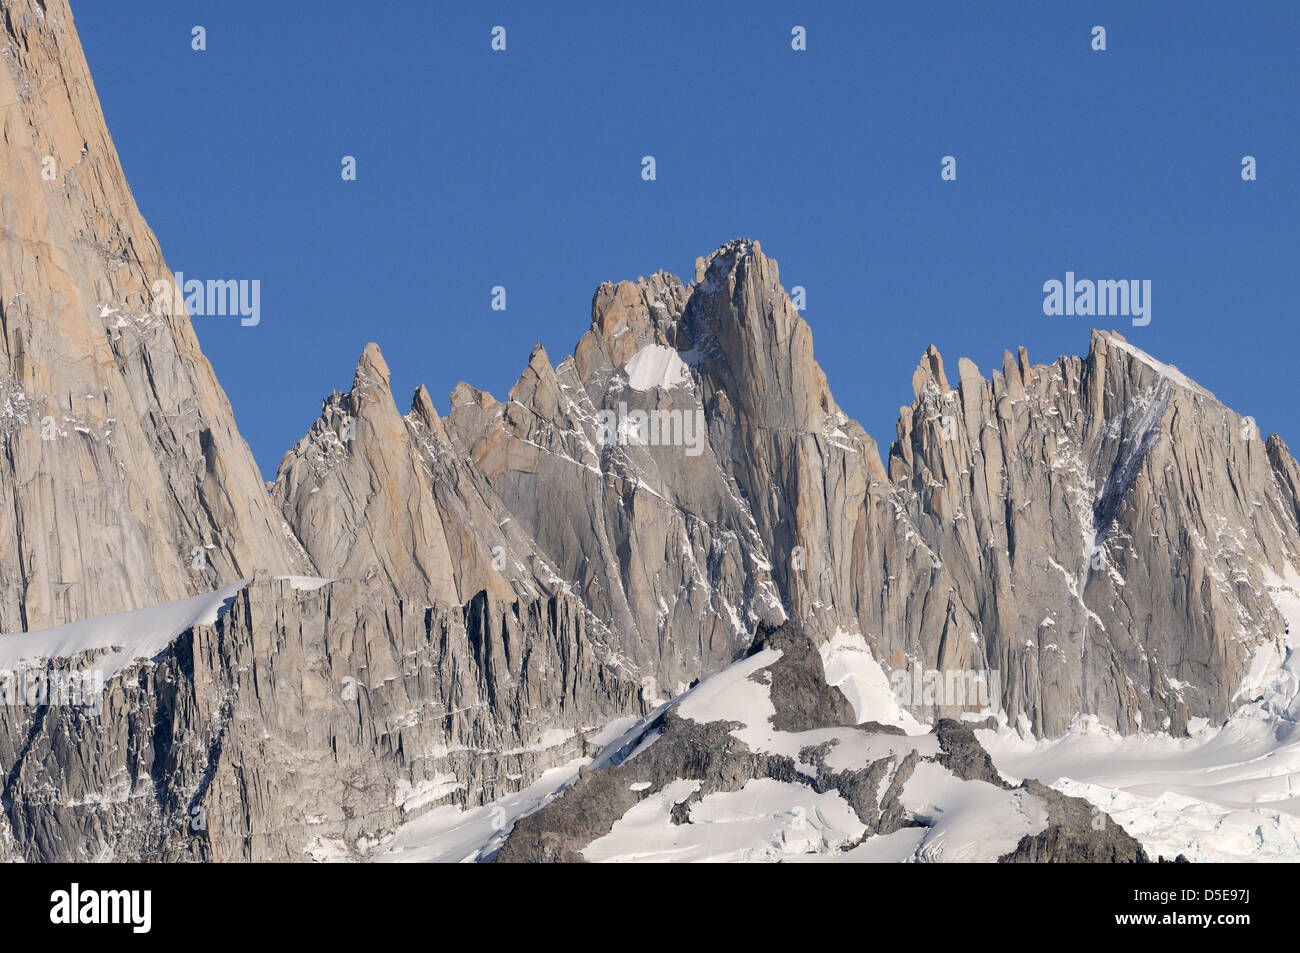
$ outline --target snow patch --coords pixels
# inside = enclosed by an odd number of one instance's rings
[[[582,851],[586,860],[598,862],[737,862],[778,861],[791,856],[838,853],[841,847],[858,841],[867,830],[848,803],[837,792],[817,793],[807,786],[765,778],[751,780],[738,791],[713,793],[691,807],[688,824],[672,824],[672,806],[690,796],[699,786],[699,781],[677,780],[637,804],[615,823],[609,834],[595,840]]]
[[[30,633],[0,635],[0,669],[14,669],[22,662],[35,662],[58,658],[73,658],[86,652],[104,652],[85,669],[102,673],[107,681],[134,663],[155,657],[185,631],[197,625],[212,625],[251,579],[246,579],[213,592],[158,606],[84,620]]]
[[[1103,332],[1110,346],[1118,349],[1139,361],[1173,383],[1216,400],[1213,394],[1187,377],[1174,366],[1162,363],[1140,349],[1110,333]]]
[[[894,697],[887,677],[879,664],[872,655],[863,635],[840,630],[835,633],[830,640],[819,648],[828,684],[839,689],[852,705],[858,724],[869,721],[902,726],[910,735],[923,733],[928,730],[903,710]]]
[[[289,582],[292,589],[303,591],[312,591],[317,590],[333,582],[332,578],[292,575],[275,575],[271,577],[276,580],[284,580]],[[314,488],[312,492],[317,492]]]
[[[393,838],[384,845],[382,851],[371,855],[370,859],[375,862],[420,863],[443,863],[472,862],[489,859],[498,851],[518,818],[533,812],[557,796],[559,792],[576,778],[578,770],[587,760],[580,758],[546,771],[527,788],[486,805],[468,810],[452,805],[438,807],[399,828]]]
[[[629,386],[639,391],[646,391],[656,388],[670,389],[688,381],[690,376],[688,365],[684,362],[675,349],[659,345],[651,344],[642,348],[627,362],[626,369]]]

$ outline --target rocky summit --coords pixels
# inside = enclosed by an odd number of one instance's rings
[[[1271,757],[1285,782],[1300,766],[1287,730],[1300,712],[1292,624],[1300,624],[1300,468],[1284,444],[1115,332],[1093,331],[1085,355],[1035,365],[1021,347],[988,377],[963,357],[953,377],[933,346],[921,355],[893,442],[884,450],[836,404],[804,321],[759,242],[737,238],[698,260],[691,281],[663,273],[597,287],[586,332],[557,364],[538,343],[504,399],[459,383],[441,415],[424,386],[399,405],[379,346],[358,341],[359,363],[265,486],[184,310],[158,301],[170,271],[130,195],[64,0],[0,0],[0,633],[0,860],[955,860],[1140,862],[1189,850],[1300,855],[1300,826],[1264,806],[1249,846],[1156,815],[1134,774],[1069,759],[1079,737],[1113,751],[1218,752],[1234,738],[1233,779],[1268,786],[1243,765]],[[55,698],[74,676],[94,701]],[[1196,816],[1239,811],[1225,796]]]

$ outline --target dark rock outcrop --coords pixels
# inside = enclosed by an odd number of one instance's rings
[[[1033,780],[1027,780],[1020,786],[1047,803],[1049,825],[1043,832],[1022,838],[1015,851],[999,858],[999,863],[1149,863],[1149,859],[1139,842],[1105,814],[1081,799],[1066,796]]]

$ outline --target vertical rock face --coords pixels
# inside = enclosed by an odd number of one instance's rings
[[[170,276],[155,239],[136,209],[103,119],[66,0],[5,0],[0,6],[0,444],[0,632],[32,629],[185,597],[262,568],[308,571],[266,496],[251,454],[236,429],[229,404],[199,346],[187,316],[153,308],[153,283]]]
[[[903,409],[886,467],[870,437],[837,406],[812,352],[811,333],[780,285],[777,267],[755,242],[737,239],[699,262],[693,287],[665,274],[596,289],[590,330],[555,368],[539,344],[505,402],[463,384],[451,394],[452,413],[441,422],[421,391],[403,428],[389,398],[379,400],[388,427],[374,426],[324,482],[304,477],[304,458],[328,458],[326,417],[283,465],[274,496],[324,572],[359,575],[363,567],[325,558],[332,549],[400,539],[381,563],[408,564],[438,550],[390,530],[395,498],[406,515],[435,509],[464,543],[451,563],[481,565],[488,550],[530,573],[510,582],[517,594],[571,592],[581,600],[611,665],[671,694],[744,651],[758,626],[793,618],[819,642],[841,631],[865,634],[888,670],[918,685],[920,673],[982,673],[996,696],[973,703],[939,693],[909,699],[915,715],[929,720],[973,711],[1038,735],[1057,735],[1082,714],[1125,733],[1145,729],[1184,733],[1191,718],[1222,719],[1245,699],[1250,674],[1281,662],[1284,627],[1268,591],[1300,554],[1296,464],[1279,438],[1267,440],[1204,389],[1110,333],[1094,332],[1088,356],[1032,367],[1023,348],[987,380],[963,358],[954,385],[937,350],[928,348],[912,378],[914,404]],[[375,516],[339,527],[334,496],[367,501]],[[487,582],[478,573],[442,593],[459,602]],[[394,589],[439,598],[424,582]],[[357,405],[358,388],[328,405]]]
[[[882,495],[885,473],[873,441],[836,406],[812,353],[811,333],[779,285],[776,265],[753,243],[738,240],[708,258],[701,287],[690,290],[672,275],[600,286],[593,299],[591,328],[556,368],[539,344],[506,402],[462,384],[451,394],[451,414],[441,421],[422,389],[405,419],[398,416],[377,349],[366,349],[350,394],[331,396],[320,421],[282,463],[273,496],[322,573],[333,576],[385,575],[396,594],[459,603],[486,585],[505,586],[524,597],[566,591],[579,597],[611,662],[645,680],[647,693],[674,692],[745,651],[758,624],[781,622],[792,609],[823,637],[856,625],[852,597],[863,556],[867,487]],[[451,558],[445,539],[459,540]]]
[[[711,433],[721,465],[749,503],[759,536],[765,541],[775,583],[791,613],[814,631],[824,635],[853,624],[854,575],[863,568],[854,551],[861,548],[863,507],[870,491],[879,491],[886,477],[875,442],[836,405],[821,369],[814,360],[811,331],[781,287],[776,261],[764,256],[758,242],[732,241],[698,265],[703,279],[685,312],[684,328],[698,354],[702,396],[711,413]]]
[[[601,285],[593,298],[591,326],[571,356],[554,367],[539,345],[505,403],[472,399],[464,386],[453,393],[448,428],[558,574],[609,628],[609,643],[623,660],[671,694],[744,650],[755,619],[780,617],[780,600],[770,582],[763,546],[745,503],[717,462],[698,388],[688,365],[693,356],[678,349],[678,327],[688,291],[677,278],[659,273],[646,280]]]
[[[431,603],[463,603],[485,588],[506,599],[515,596],[510,579],[519,579],[519,593],[534,598],[542,591],[517,569],[519,552],[525,548],[502,519],[505,510],[482,486],[482,480],[455,455],[427,393],[417,393],[410,415],[399,415],[389,388],[389,371],[377,346],[370,344],[361,357],[350,393],[333,395],[324,403],[322,418],[282,461],[273,493],[321,574],[368,580],[378,576],[392,595]]]
[[[584,754],[586,735],[636,704],[637,684],[619,680],[591,651],[580,606],[563,597],[523,605],[505,603],[484,592],[462,608],[428,608],[387,601],[383,585],[344,581],[304,590],[285,580],[259,578],[240,592],[216,623],[188,628],[161,655],[108,684],[101,715],[66,705],[31,709],[0,707],[0,778],[6,814],[0,818],[0,860],[293,860],[354,858],[435,803],[477,803],[515,789],[520,780]]]
[[[988,381],[963,359],[956,388],[949,388],[937,352],[928,352],[915,376],[916,402],[903,412],[890,462],[895,504],[933,554],[934,589],[949,592],[941,628],[934,612],[913,641],[885,620],[883,641],[892,655],[914,652],[931,668],[980,667],[1001,670],[1006,712],[1038,734],[1059,734],[1079,713],[1092,713],[1119,730],[1164,729],[1183,734],[1189,717],[1223,718],[1242,700],[1243,680],[1254,661],[1278,654],[1285,625],[1268,595],[1270,577],[1285,575],[1300,549],[1294,494],[1295,463],[1277,438],[1264,443],[1253,425],[1172,368],[1155,361],[1112,333],[1094,332],[1088,356],[1031,368],[1023,350]]]
[[[585,820],[607,832],[648,787],[697,780],[724,796],[746,781],[799,784],[846,801],[844,843],[903,826],[907,778],[1001,784],[955,720],[928,741],[892,741],[893,729],[850,725],[847,713],[890,673],[992,673],[992,696],[974,703],[939,695],[900,699],[918,719],[996,718],[1033,735],[1056,735],[1082,714],[1120,731],[1185,731],[1194,718],[1223,719],[1282,661],[1284,623],[1270,594],[1300,563],[1300,469],[1285,446],[1116,334],[1094,332],[1088,356],[1032,367],[1023,348],[988,379],[963,358],[952,383],[935,348],[924,352],[888,455],[837,404],[813,355],[812,336],[757,242],[739,238],[699,260],[693,284],[663,273],[597,288],[587,332],[557,365],[538,344],[505,401],[460,383],[444,419],[422,387],[400,413],[379,347],[366,346],[348,392],[331,394],[311,430],[284,458],[269,496],[186,316],[155,307],[153,287],[170,273],[123,180],[64,0],[0,0],[0,632],[22,632],[170,602],[257,574],[215,621],[184,624],[110,674],[101,713],[68,706],[0,705],[0,859],[291,859],[359,856],[435,804],[478,805],[529,784],[540,771],[594,753],[591,733],[755,652],[784,653],[767,677],[782,731],[854,728],[836,739],[894,751],[841,770],[822,741],[791,753],[737,745],[723,719],[663,719],[668,741],[639,767],[583,783],[579,798],[555,803],[506,854],[573,857],[593,841],[552,836],[576,802],[600,808]],[[1080,828],[1081,807],[1025,787],[998,803],[1033,807],[1038,823],[1005,845],[1010,859],[1138,857],[1125,838],[1096,839]],[[0,635],[0,654],[63,670],[126,651],[91,628],[23,641]],[[846,674],[872,648],[885,672]],[[138,614],[102,630],[129,643]]]

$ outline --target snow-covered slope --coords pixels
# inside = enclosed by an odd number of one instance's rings
[[[576,778],[579,768],[589,762],[584,758],[545,771],[529,786],[490,804],[466,810],[453,805],[440,806],[404,826],[372,856],[372,861],[388,863],[449,863],[472,862],[491,857],[500,848],[514,821],[546,804]]]
[[[1050,790],[1004,784],[966,726],[948,719],[929,731],[911,722],[909,729],[859,718],[864,710],[901,715],[871,657],[846,636],[826,656],[851,651],[856,679],[846,679],[843,658],[830,664],[832,676],[850,695],[829,684],[822,654],[790,623],[765,633],[751,655],[717,672],[622,732],[579,772],[573,764],[555,772],[556,786],[535,785],[520,795],[474,811],[446,811],[405,826],[375,860],[581,860],[593,862],[666,861],[994,861],[1000,859],[1143,859],[1138,845],[1114,824],[1079,823],[1100,813]],[[1050,842],[1053,857],[1038,856]]]
[[[1136,837],[1150,858],[1183,855],[1193,861],[1300,859],[1300,733],[1300,661],[1294,633],[1300,633],[1300,575],[1289,569],[1284,577],[1270,576],[1269,595],[1290,624],[1285,655],[1262,667],[1249,700],[1222,727],[1198,726],[1190,739],[1158,734],[1121,735],[1083,717],[1063,739],[1027,740],[1010,728],[977,731],[964,744],[953,721],[932,732],[901,712],[869,651],[844,632],[820,649],[820,681],[852,704],[844,724],[790,724],[790,705],[809,696],[806,679],[794,695],[790,669],[809,669],[797,648],[772,641],[617,733],[580,776],[577,761],[517,796],[472,812],[447,811],[405,827],[376,860],[492,860],[519,822],[528,847],[502,859],[579,859],[597,862],[799,861],[830,862],[992,861],[1010,855],[1061,821],[1063,805],[1026,778],[1041,782],[1068,799],[1087,828]],[[557,851],[557,833],[542,808],[557,816],[586,818],[571,857]],[[850,777],[873,778],[865,812],[861,789],[844,782]],[[998,774],[980,775],[980,743],[989,752]],[[700,747],[731,749],[730,756],[712,760]],[[863,723],[866,711],[893,728]],[[606,811],[604,819],[592,826],[593,807]],[[596,781],[601,772],[618,774],[613,780]]]
[[[1300,853],[1300,650],[1300,574],[1288,565],[1284,577],[1266,571],[1268,594],[1288,624],[1282,657],[1262,657],[1243,685],[1243,705],[1220,726],[1198,725],[1190,738],[1180,739],[1163,734],[1118,735],[1089,718],[1081,718],[1063,738],[1044,741],[1025,740],[1009,730],[976,732],[1000,771],[1011,781],[1031,776],[1069,795],[1084,798],[1116,819],[1153,854],[1186,855],[1191,861],[1297,861]]]

